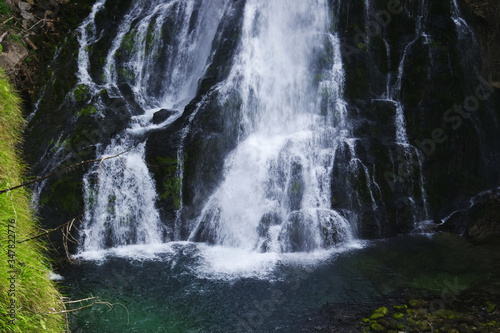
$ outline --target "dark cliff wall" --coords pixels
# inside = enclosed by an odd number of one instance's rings
[[[490,84],[500,90],[500,2],[496,1],[474,0],[463,0],[463,6],[467,11],[468,18],[475,30],[481,46],[481,50],[483,61],[482,73],[484,78],[488,78]]]

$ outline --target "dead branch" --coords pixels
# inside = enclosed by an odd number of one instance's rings
[[[72,234],[71,235],[71,230],[74,225],[73,222],[76,220],[74,219],[66,227],[62,232],[63,236],[63,246],[65,250],[66,256],[69,262],[73,264],[74,260],[71,256],[68,245],[68,241],[73,242],[71,243],[79,244],[78,240],[74,238]],[[75,229],[79,230],[75,227]]]
[[[38,49],[36,45],[27,37],[25,38],[24,39],[24,40],[29,47],[34,51],[37,51]]]
[[[8,22],[14,18],[13,16],[1,23],[1,25],[4,25]]]
[[[94,300],[99,298],[95,296],[92,296],[84,299],[69,301],[64,301],[63,299],[63,303],[66,304],[70,304],[79,303],[87,301],[89,301]]]
[[[0,44],[2,42],[5,37],[8,33],[8,31],[4,32],[0,37]]]
[[[48,20],[44,18],[45,19],[40,19],[38,22],[33,25],[27,30],[25,31],[26,33],[33,29],[36,26],[42,22],[43,22],[42,28],[44,24],[45,26],[45,22]]]
[[[76,168],[83,165],[98,162],[102,163],[104,161],[110,159],[115,158],[124,154],[136,148],[135,146],[125,151],[113,156],[109,156],[104,158],[99,159],[87,160],[67,167],[60,171],[55,171],[45,176],[37,178],[33,180],[25,182],[7,189],[0,190],[0,194],[6,193],[16,189],[30,185],[52,177],[60,173],[68,172],[68,171]]]
[[[64,310],[62,311],[54,312],[50,312],[47,314],[65,314],[74,312],[87,308],[91,307],[98,304],[102,304],[107,306],[110,310],[116,305],[106,301],[101,301],[100,302],[99,297],[90,297],[84,299],[72,301],[63,301],[64,304],[72,304],[85,302],[89,301],[93,301],[90,304],[84,305],[77,308]],[[123,306],[122,304],[116,303],[119,305]],[[125,308],[127,312],[128,315],[128,309]]]
[[[59,230],[66,226],[71,225],[73,225],[74,221],[81,218],[85,213],[86,212],[83,213],[69,221],[53,229],[46,230],[46,231],[40,234],[30,238],[19,241],[17,241],[17,243],[21,243],[29,241],[43,237],[48,235],[51,233]]]

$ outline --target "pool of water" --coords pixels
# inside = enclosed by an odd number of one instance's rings
[[[443,307],[456,296],[467,289],[479,287],[495,289],[498,285],[500,266],[498,246],[474,246],[455,236],[445,235],[426,236],[418,235],[368,242],[355,242],[331,251],[288,255],[248,253],[226,248],[183,242],[152,246],[131,246],[98,253],[85,253],[79,256],[79,263],[63,270],[63,291],[74,300],[98,296],[101,303],[71,314],[69,318],[72,332],[287,332],[320,331],[336,325],[355,326],[363,314],[402,294],[426,297],[435,295],[435,301],[430,303],[432,307]],[[72,307],[89,304],[85,302]]]

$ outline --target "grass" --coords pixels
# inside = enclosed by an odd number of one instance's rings
[[[0,0],[0,16],[4,15],[8,15],[12,14],[12,10],[9,6],[4,3],[4,0]]]
[[[64,304],[54,282],[49,279],[50,263],[45,255],[46,251],[45,245],[39,239],[20,243],[18,242],[40,232],[37,223],[30,206],[30,192],[25,189],[18,189],[6,194],[0,194],[0,332],[64,332],[66,328],[65,315],[57,312],[65,310]],[[0,190],[21,183],[26,168],[19,156],[19,143],[21,139],[21,130],[24,122],[20,108],[20,100],[5,77],[4,72],[0,68]],[[11,274],[15,274],[15,293],[11,292],[9,278]],[[10,311],[15,311],[15,321],[7,315]],[[17,243],[13,244],[12,240],[14,229]],[[9,308],[13,299],[15,305],[12,310]],[[13,224],[8,221],[15,221],[15,230]],[[9,262],[13,255],[15,260]]]

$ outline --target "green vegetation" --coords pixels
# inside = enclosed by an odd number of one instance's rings
[[[37,222],[34,218],[30,206],[30,193],[25,189],[19,189],[0,196],[0,281],[0,325],[2,332],[65,332],[65,316],[59,312],[66,310],[54,283],[49,280],[49,262],[44,255],[45,247],[38,239],[18,243],[39,233]],[[13,91],[0,68],[0,188],[4,189],[22,182],[25,168],[18,154],[18,149],[23,121],[20,105],[20,100]],[[15,319],[9,317],[8,313],[15,313]],[[15,290],[11,287],[10,282],[14,282]],[[12,242],[14,234],[17,242]]]
[[[179,210],[181,202],[180,194],[182,186],[181,178],[177,175],[178,161],[177,159],[168,158],[164,157],[157,157],[158,164],[160,165],[165,174],[162,185],[163,189],[162,194],[159,196],[163,199],[168,199],[172,200],[172,204],[174,209]]]
[[[127,51],[129,53],[133,52],[136,47],[136,42],[135,40],[137,32],[138,31],[134,30],[125,35],[123,38],[121,45],[121,47]]]
[[[89,99],[89,94],[88,87],[84,84],[79,84],[75,89],[73,94],[76,101],[79,102],[85,101]]]
[[[362,321],[363,332],[420,332],[474,332],[488,333],[500,331],[500,324],[494,319],[498,319],[498,313],[494,313],[495,305],[489,301],[484,302],[476,298],[475,305],[470,304],[470,299],[466,302],[451,303],[444,305],[439,298],[429,302],[421,299],[412,299],[407,304],[393,306],[394,314],[385,307],[378,308],[371,314],[370,318],[363,318]],[[490,306],[491,312],[485,311]],[[440,303],[440,307],[435,305]]]
[[[12,14],[12,10],[9,6],[4,3],[4,0],[0,0],[0,16],[4,15],[8,15]]]
[[[78,113],[79,116],[89,116],[97,113],[97,108],[93,105],[89,105],[81,109]]]

